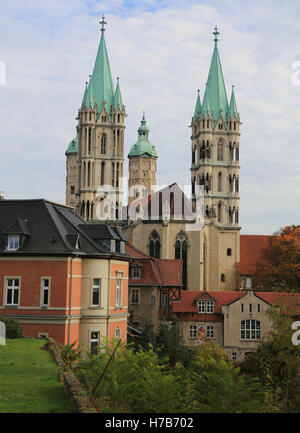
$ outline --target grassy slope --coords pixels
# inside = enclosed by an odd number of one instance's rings
[[[40,349],[45,344],[44,340],[24,338],[25,339],[6,340],[6,345],[0,345],[0,413],[12,412],[33,413],[51,413],[74,412],[74,408],[64,395],[63,386],[59,379],[58,370],[57,366],[51,353]]]

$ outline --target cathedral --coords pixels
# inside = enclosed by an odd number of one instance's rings
[[[128,204],[123,203],[122,181],[124,174],[124,138],[126,111],[122,100],[119,79],[114,87],[112,78],[104,34],[106,24],[103,17],[101,23],[101,38],[92,75],[86,83],[81,107],[78,111],[76,136],[70,143],[66,152],[66,203],[75,208],[78,214],[88,222],[99,223],[105,222],[120,228],[132,246],[144,254],[163,259],[181,259],[183,264],[182,275],[184,290],[237,290],[239,286],[237,266],[240,260],[239,191],[239,152],[240,120],[233,87],[228,101],[218,48],[218,28],[214,32],[214,47],[203,99],[198,92],[190,126],[190,136],[191,162],[191,197],[187,197],[176,182],[161,190],[156,192],[156,173],[159,150],[149,140],[150,131],[144,113],[138,129],[137,142],[130,147],[128,154],[129,163]],[[198,215],[202,215],[200,225]]]

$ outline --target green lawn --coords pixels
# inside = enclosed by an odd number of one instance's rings
[[[53,356],[50,352],[40,349],[45,344],[45,340],[26,338],[21,339],[6,339],[6,345],[0,345],[0,413],[16,412],[29,413],[58,413],[75,412],[73,407],[64,394],[63,385],[59,379],[58,368]]]

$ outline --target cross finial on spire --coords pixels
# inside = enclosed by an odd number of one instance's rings
[[[101,24],[101,30],[103,36],[103,32],[105,31],[104,25],[108,23],[105,22],[105,18],[103,14],[102,19],[99,23]]]
[[[218,29],[216,24],[215,28],[215,32],[214,30],[213,35],[216,37],[214,39],[215,43],[218,42],[218,36],[219,34]]]

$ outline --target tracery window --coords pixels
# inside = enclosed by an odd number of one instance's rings
[[[175,259],[181,259],[183,262],[183,272],[182,276],[183,282],[183,289],[187,289],[187,252],[188,244],[186,235],[182,232],[181,232],[177,234],[175,244]]]
[[[157,232],[155,231],[153,231],[150,236],[149,249],[149,255],[154,258],[160,258],[160,246],[161,248],[160,238]]]

